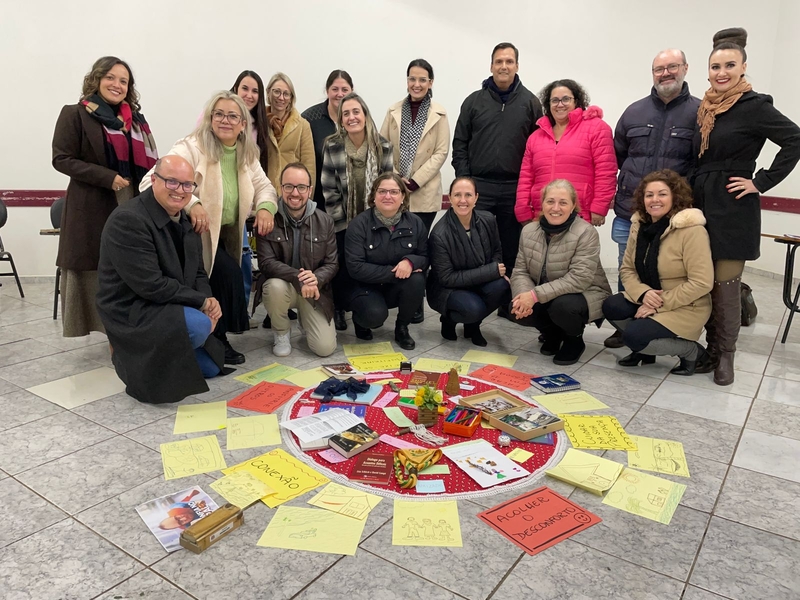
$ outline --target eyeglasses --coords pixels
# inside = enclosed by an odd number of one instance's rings
[[[665,67],[662,66],[653,68],[652,73],[657,76],[663,75],[665,71],[671,74],[677,73],[680,67],[686,63],[674,63],[668,65]]]
[[[574,97],[566,96],[560,98],[551,98],[549,103],[553,106],[556,106],[560,104],[567,105],[574,100]]]
[[[231,125],[236,125],[242,120],[242,116],[236,113],[225,113],[221,111],[214,111],[212,114],[212,120],[216,122],[223,122],[226,118]]]
[[[301,194],[305,193],[309,190],[311,186],[303,184],[297,185],[288,184],[284,184],[280,186],[282,190],[285,195],[291,195],[295,189]]]
[[[431,81],[429,78],[421,77],[423,78],[418,78],[410,76],[406,78],[408,83],[413,85],[417,83],[424,85]]]
[[[181,182],[175,179],[171,178],[166,178],[161,175],[157,172],[153,172],[155,176],[164,181],[165,187],[170,190],[176,191],[181,188],[183,192],[192,193],[197,188],[197,184],[194,182]]]
[[[386,189],[380,188],[376,190],[376,195],[381,196],[389,196],[393,198],[398,198],[401,194],[401,190],[397,189]]]
[[[287,90],[283,91],[282,91],[278,89],[274,89],[270,91],[275,98],[281,98],[290,99],[292,96],[291,92]]]

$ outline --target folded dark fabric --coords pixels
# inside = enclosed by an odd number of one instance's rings
[[[331,402],[335,396],[340,396],[345,395],[352,400],[356,399],[358,394],[365,394],[369,389],[369,384],[365,381],[360,381],[351,377],[346,380],[342,380],[332,377],[322,382],[315,390],[313,394],[324,396],[320,401],[323,403]]]

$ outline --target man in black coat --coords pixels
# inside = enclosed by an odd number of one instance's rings
[[[127,393],[141,402],[152,403],[177,402],[190,395],[209,391],[204,377],[212,377],[223,371],[224,348],[216,338],[210,335],[221,315],[220,303],[213,297],[203,264],[201,239],[194,231],[183,209],[191,199],[195,188],[193,168],[180,156],[169,156],[158,160],[152,176],[152,188],[115,210],[108,219],[102,233],[98,274],[99,282],[97,306],[113,350],[112,358],[117,374],[126,385]]]
[[[505,42],[497,45],[492,52],[491,76],[483,82],[481,89],[470,94],[464,102],[454,131],[452,162],[456,176],[470,176],[476,181],[479,195],[476,209],[488,211],[495,215],[501,238],[503,262],[509,270],[509,276],[516,260],[521,226],[514,213],[518,178],[527,140],[537,126],[536,122],[543,114],[541,104],[534,94],[523,86],[518,75],[518,49],[511,43]]]

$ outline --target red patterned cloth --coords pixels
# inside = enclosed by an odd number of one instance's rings
[[[445,482],[446,494],[457,494],[484,490],[447,457],[443,457],[437,464],[449,465],[450,475],[421,475],[418,479],[441,479]],[[533,456],[520,465],[533,474],[544,466],[556,452],[556,445],[539,444],[512,440],[510,447],[499,449],[505,454],[518,447],[533,453]],[[365,422],[374,430],[381,434],[388,434],[425,448],[434,447],[417,439],[413,433],[396,435],[398,427],[388,419],[382,409],[370,406],[366,410]],[[445,434],[442,430],[444,415],[440,415],[437,424],[428,431],[448,439],[447,445],[478,439],[484,439],[496,446],[498,437],[503,432],[496,429],[486,429],[479,425],[471,438]],[[347,477],[354,463],[354,458],[333,465],[319,456],[320,451],[311,451],[304,453],[321,467]],[[460,382],[476,386],[472,391],[462,390],[462,396],[466,397],[483,392],[497,389],[496,385],[461,375]],[[292,406],[289,414],[290,418],[297,418],[298,411],[304,406],[315,406],[315,413],[321,402],[310,398],[313,387],[304,392]],[[372,486],[378,489],[386,489],[401,494],[430,497],[437,494],[417,494],[416,489],[401,489],[393,475],[389,486]],[[382,441],[368,450],[370,452],[393,453],[396,449]],[[396,371],[393,376],[403,381],[397,387],[406,388],[411,375],[401,375]],[[400,406],[405,415],[416,423],[416,410]],[[443,391],[448,377],[440,377],[437,389],[442,390],[445,400],[450,397]],[[534,406],[532,400],[510,390],[504,390],[524,400]],[[391,389],[386,384],[378,399]],[[387,406],[398,406],[396,398]],[[502,488],[505,484],[499,484],[491,489]],[[448,409],[454,403],[447,402]],[[564,432],[555,432],[556,437]]]

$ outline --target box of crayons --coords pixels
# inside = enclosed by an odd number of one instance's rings
[[[474,433],[479,425],[481,420],[481,411],[473,408],[461,406],[455,406],[446,416],[443,423],[443,429],[444,433],[465,437],[471,437]]]

